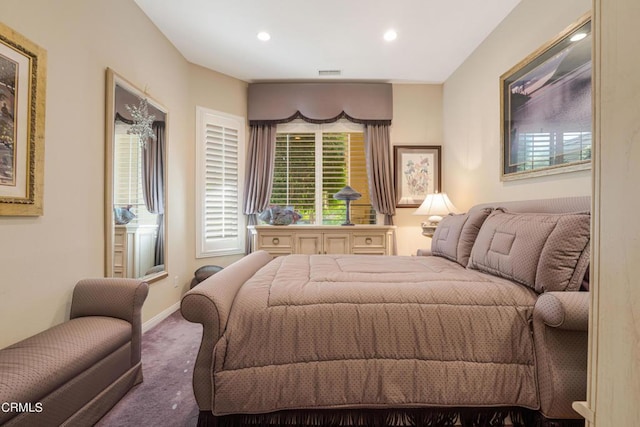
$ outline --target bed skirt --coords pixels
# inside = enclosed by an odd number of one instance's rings
[[[262,414],[239,414],[220,416],[215,416],[209,411],[200,411],[197,427],[273,427],[277,426],[298,427],[345,426],[356,427],[442,427],[460,425],[464,427],[499,427],[511,425],[515,427],[584,427],[584,420],[550,420],[541,415],[538,411],[522,408],[415,408],[411,409],[337,409],[315,410],[291,410]],[[511,420],[511,424],[504,424],[508,416]]]

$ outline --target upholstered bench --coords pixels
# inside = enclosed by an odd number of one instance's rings
[[[70,320],[10,346],[0,350],[0,401],[4,405],[0,414],[0,424],[8,426],[24,426],[93,425],[134,385],[142,381],[141,358],[141,308],[148,292],[148,285],[145,281],[130,279],[91,279],[81,281],[75,286],[72,302]]]

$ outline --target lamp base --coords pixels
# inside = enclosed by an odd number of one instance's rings
[[[351,226],[355,225],[350,221],[350,204],[351,200],[349,199],[347,199],[345,200],[346,204],[346,215],[345,222],[342,224],[340,225],[345,226]]]
[[[422,226],[422,235],[426,236],[427,237],[433,237],[434,234],[437,227],[428,225],[427,223],[423,223]]]
[[[434,217],[430,217],[428,222],[423,222],[421,225],[423,232],[422,230],[422,235],[432,238],[434,234],[439,223],[442,218],[443,217],[438,217],[438,221],[433,221],[432,218]]]

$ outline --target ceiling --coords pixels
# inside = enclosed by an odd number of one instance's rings
[[[272,81],[316,81],[320,80],[443,83],[455,70],[510,12],[521,0],[397,0],[393,1],[371,0],[179,0],[134,0],[188,61],[249,82]],[[397,31],[397,39],[388,43],[382,36],[389,28]],[[340,76],[319,77],[319,70],[340,70]],[[271,39],[265,42],[258,40],[257,34],[262,31],[270,33]]]

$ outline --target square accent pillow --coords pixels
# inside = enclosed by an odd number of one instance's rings
[[[491,209],[487,208],[473,211],[463,214],[450,214],[442,219],[433,236],[431,249],[434,256],[440,256],[458,263],[464,267],[467,266],[473,245],[480,229],[483,223],[491,212]]]
[[[497,208],[484,222],[471,252],[468,267],[509,279],[530,287],[540,293],[548,291],[574,291],[579,289],[589,264],[590,213],[545,214],[539,213],[513,213]]]

